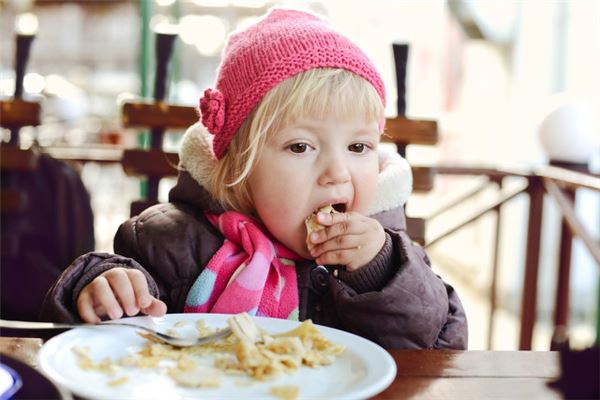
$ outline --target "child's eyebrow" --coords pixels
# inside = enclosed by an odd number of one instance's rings
[[[353,132],[357,135],[362,135],[379,134],[378,130],[375,128],[366,128],[362,129],[359,129]]]
[[[291,136],[295,135],[299,133],[311,134],[318,133],[319,129],[317,127],[308,125],[290,125],[279,131],[283,134],[278,136]]]
[[[302,130],[315,131],[319,130],[319,126],[308,123],[301,123],[299,124],[291,124],[286,128],[296,130]]]

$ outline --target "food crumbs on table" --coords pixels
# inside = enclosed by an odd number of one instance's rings
[[[300,390],[298,386],[294,385],[282,385],[278,386],[272,386],[270,389],[270,393],[274,396],[280,399],[285,400],[296,400],[299,396]]]

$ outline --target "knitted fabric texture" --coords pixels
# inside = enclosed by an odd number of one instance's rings
[[[217,159],[221,159],[225,153],[229,144],[242,123],[268,92],[279,83],[299,73],[315,68],[342,68],[361,76],[373,85],[385,106],[385,89],[382,79],[373,64],[361,49],[347,38],[332,29],[326,22],[311,14],[293,10],[274,9],[256,24],[244,30],[231,35],[223,52],[222,60],[217,73],[216,89],[206,89],[199,103],[202,124],[214,135],[213,149]]]
[[[219,215],[207,214],[208,219],[226,237],[222,247],[218,250],[198,277],[187,295],[184,312],[237,314],[243,312],[253,315],[298,320],[298,297],[297,278],[294,260],[300,260],[299,256],[279,243],[270,238],[261,225],[251,218],[238,212],[230,211]]]

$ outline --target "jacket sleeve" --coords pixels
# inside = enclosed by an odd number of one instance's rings
[[[338,279],[332,279],[333,296],[337,313],[345,329],[374,341],[386,348],[442,348],[467,349],[467,326],[465,313],[454,289],[433,272],[423,249],[413,243],[405,232],[386,229],[386,244],[372,262],[355,272],[339,271]]]
[[[203,217],[193,214],[190,210],[172,204],[165,203],[150,208],[123,223],[119,228],[114,238],[114,249],[117,254],[95,253],[88,253],[75,260],[62,274],[47,294],[42,309],[41,317],[45,320],[72,322],[80,320],[76,309],[76,301],[82,289],[101,273],[115,267],[134,268],[143,272],[146,277],[151,295],[161,299],[167,304],[168,312],[181,312],[187,291],[198,275],[200,266],[205,264],[204,259],[216,251],[217,242],[208,244],[206,240],[208,225],[196,222]]]
[[[173,203],[165,203],[154,206],[122,224],[115,237],[114,248],[116,252],[139,262],[152,277],[159,291],[158,297],[167,304],[167,312],[171,313],[182,312],[189,289],[195,281],[203,268],[221,245],[223,239],[214,233],[214,229],[201,212],[197,212],[185,205]]]
[[[151,276],[141,265],[131,258],[105,253],[96,253],[92,252],[83,255],[74,260],[71,264],[60,276],[48,292],[45,297],[41,312],[40,319],[45,321],[66,322],[70,323],[77,322],[81,322],[76,307],[76,302],[81,290],[99,275],[108,270],[117,267],[138,269],[144,273],[148,281],[150,293],[154,296],[158,296],[158,288]]]

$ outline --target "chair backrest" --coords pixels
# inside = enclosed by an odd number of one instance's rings
[[[124,151],[121,163],[126,174],[144,177],[146,181],[146,192],[144,198],[133,202],[130,211],[131,216],[137,215],[145,209],[158,203],[158,189],[161,178],[177,174],[178,159],[175,155],[164,152],[162,147],[163,137],[166,130],[173,128],[186,128],[198,119],[194,108],[167,104],[164,100],[166,96],[169,62],[177,34],[157,31],[156,36],[156,71],[155,76],[153,102],[126,102],[122,107],[122,125],[127,128],[136,127],[150,128],[151,132],[150,141],[150,149],[130,149]]]
[[[398,97],[397,102],[397,108],[398,116],[394,118],[387,118],[384,141],[395,143],[399,154],[406,157],[406,150],[409,145],[437,145],[439,138],[437,121],[432,120],[410,119],[405,116],[406,106],[405,96],[406,92],[405,80],[406,76],[409,48],[408,44],[393,44]],[[413,191],[418,192],[426,192],[434,188],[435,169],[429,166],[421,166],[411,165],[413,176]],[[425,244],[425,219],[407,216],[407,231],[411,239],[423,245]]]
[[[396,144],[398,151],[402,156],[406,156],[406,147],[412,144],[425,145],[436,145],[438,138],[437,121],[410,119],[400,116],[395,118],[388,118],[386,121],[386,128],[384,141]],[[429,191],[434,187],[435,171],[433,167],[411,165],[413,177],[413,191],[422,193]],[[425,219],[416,217],[407,216],[407,231],[411,239],[423,245],[425,244]]]
[[[154,146],[150,149],[128,149],[124,151],[121,161],[124,171],[127,175],[147,178],[147,192],[145,198],[135,201],[131,205],[131,216],[137,215],[146,208],[158,203],[158,185],[161,178],[177,175],[177,166],[179,161],[177,153],[164,152],[160,146]],[[162,135],[169,129],[178,129],[187,128],[198,120],[197,111],[192,107],[170,105],[163,102],[152,103],[144,102],[125,102],[122,107],[122,123],[124,127],[131,128],[147,127],[151,129],[154,133],[159,132],[159,136],[152,140],[162,144]]]

